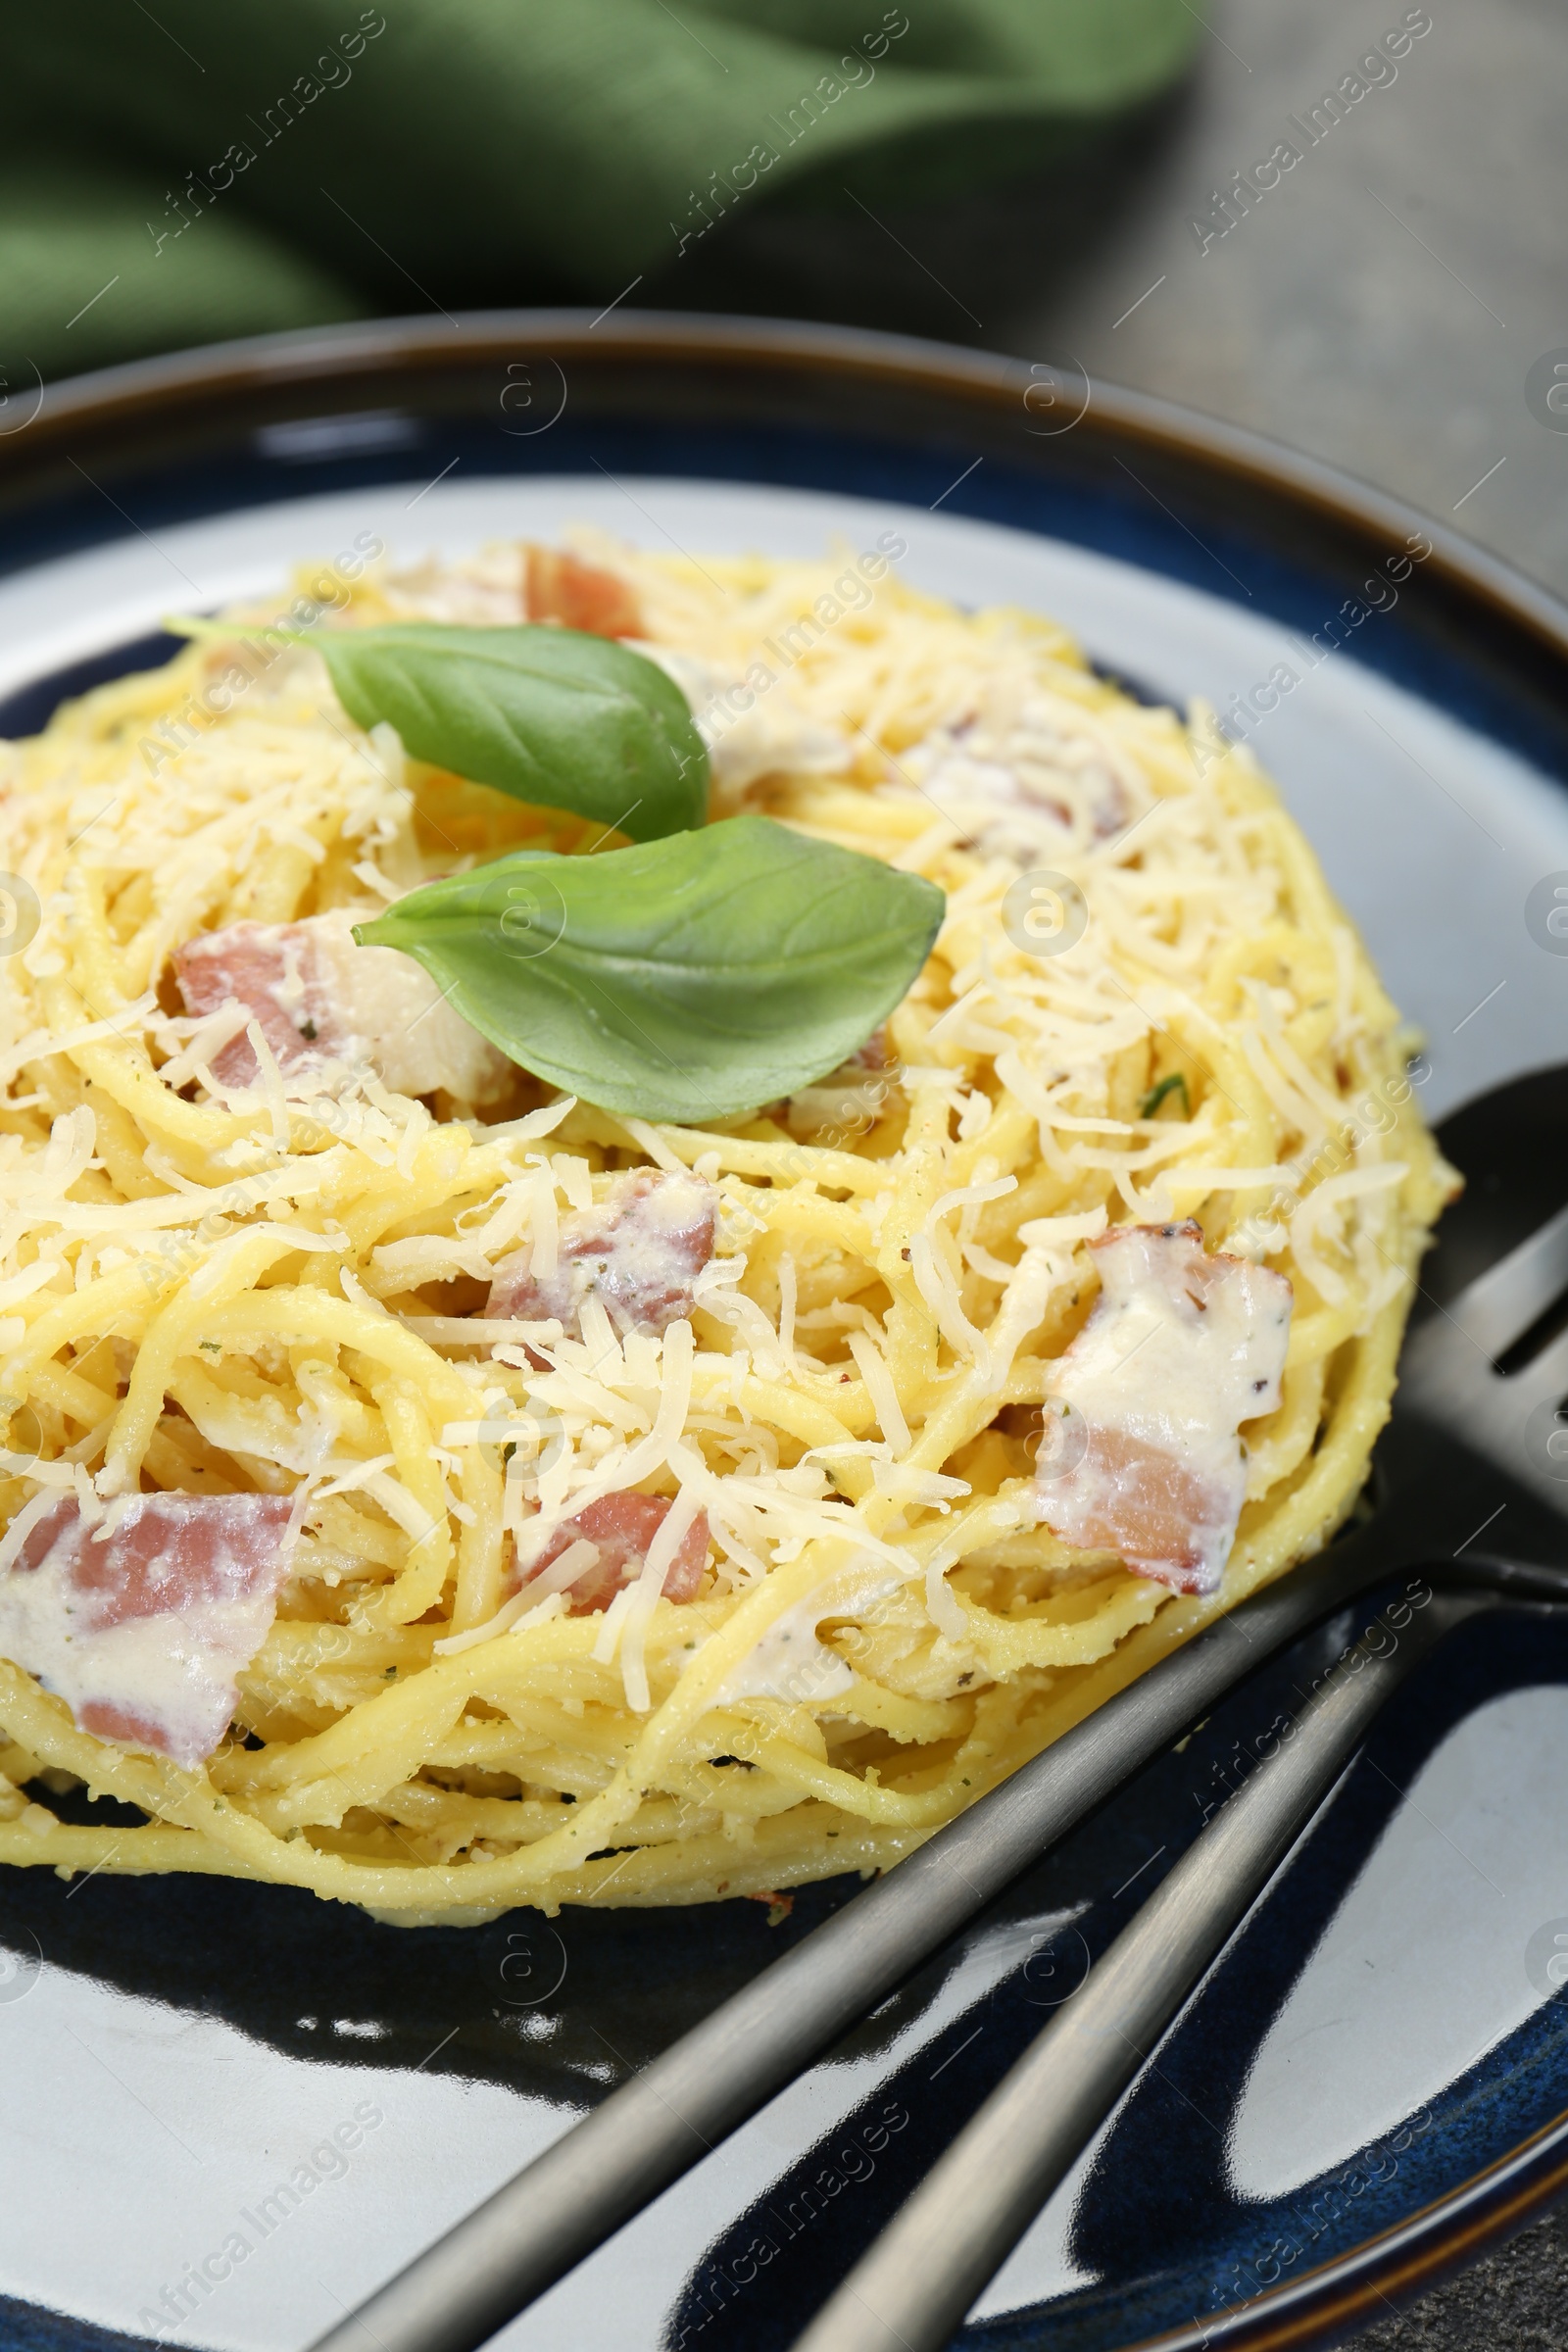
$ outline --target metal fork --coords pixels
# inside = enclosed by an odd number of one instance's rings
[[[1494,1372],[1568,1281],[1567,1208],[1413,1333],[1394,1426],[1382,1445],[1392,1490],[1368,1524],[1188,1640],[856,1898],[619,2088],[317,2343],[317,2352],[471,2352],[710,2152],[1136,1772],[1202,1720],[1238,1682],[1315,1625],[1419,1563],[1441,1594],[1485,1587],[1495,1596],[1549,1602],[1568,1600],[1560,1519],[1568,1514],[1568,1428],[1559,1484],[1546,1420],[1568,1383],[1568,1336],[1511,1381]],[[1475,1548],[1506,1509],[1511,1548],[1536,1551],[1535,1562]],[[1496,1505],[1460,1546],[1462,1565],[1449,1564],[1456,1529],[1486,1499]]]
[[[1397,1684],[1455,1625],[1503,1602],[1496,1587],[1437,1594],[1433,1610],[1381,1654],[1358,1643],[1301,1711],[1277,1751],[1218,1813],[947,2150],[799,2338],[794,2352],[939,2352],[1150,2056],[1187,1995],[1241,1923]],[[1402,1407],[1496,1464],[1557,1511],[1568,1512],[1568,1425],[1557,1417],[1568,1386],[1568,1331],[1546,1328],[1568,1284],[1568,1209],[1564,1209],[1413,1333],[1402,1362]]]
[[[1558,1408],[1568,1392],[1568,1327],[1549,1336],[1528,1361],[1502,1372],[1526,1348],[1568,1288],[1568,1208],[1564,1208],[1486,1274],[1471,1282],[1452,1303],[1412,1332],[1401,1360],[1401,1406],[1466,1445],[1557,1512],[1568,1514],[1568,1426],[1558,1420]]]
[[[939,2352],[1155,2049],[1186,1997],[1234,1934],[1357,1749],[1373,1717],[1415,1665],[1456,1625],[1502,1604],[1494,1592],[1441,1593],[1387,1651],[1363,1642],[1346,1654],[1248,1782],[1228,1800],[933,2167],[796,2342],[795,2352]]]

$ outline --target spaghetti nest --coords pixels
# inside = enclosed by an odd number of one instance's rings
[[[874,1047],[827,1082],[709,1132],[610,1116],[516,1074],[500,1102],[398,1095],[366,1069],[322,1093],[309,1077],[222,1087],[169,978],[173,951],[207,929],[378,907],[430,876],[520,845],[589,852],[599,833],[406,760],[395,736],[349,720],[309,644],[204,645],[64,708],[41,736],[7,751],[5,862],[38,897],[37,936],[0,966],[4,1003],[0,1399],[11,1416],[0,1518],[46,1494],[254,1493],[292,1497],[290,1571],[220,1748],[198,1769],[79,1729],[62,1699],[0,1659],[0,1859],[75,1870],[212,1872],[297,1885],[400,1921],[478,1921],[515,1903],[666,1904],[759,1891],[893,1863],[1179,1641],[1320,1545],[1351,1507],[1388,1409],[1415,1262],[1451,1182],[1415,1109],[1401,1027],[1307,844],[1248,751],[1104,683],[1057,626],[1011,609],[970,615],[905,587],[889,564],[667,559],[593,546],[711,739],[715,816],[747,808],[929,877],[948,894],[936,951]],[[1247,1498],[1220,1591],[1190,1596],[1052,1533],[1034,1474],[1043,1401],[1098,1288],[1090,1243],[1107,1228],[1194,1218],[1206,1244],[1288,1275],[1295,1297],[1279,1409],[1245,1427]],[[716,1253],[686,1313],[656,1337],[596,1321],[541,1350],[470,1325],[494,1263],[647,1166],[692,1169],[717,1193]],[[710,1551],[693,1597],[572,1615],[560,1592],[517,1615],[504,1605],[522,1530],[588,1489],[670,1498],[706,1515]],[[516,620],[542,558],[509,546],[451,568],[335,580],[322,628],[406,616]],[[141,1826],[96,1826],[79,1787],[139,1808]]]

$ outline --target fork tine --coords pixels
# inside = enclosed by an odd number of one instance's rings
[[[1567,1205],[1507,1255],[1466,1287],[1446,1310],[1450,1319],[1494,1359],[1505,1352],[1568,1286],[1568,1209]]]
[[[1510,1378],[1495,1374],[1479,1347],[1457,1332],[1442,1332],[1427,1324],[1408,1352],[1399,1390],[1404,1403],[1528,1488],[1553,1511],[1568,1518],[1568,1422],[1558,1422],[1556,1407],[1568,1397],[1568,1332],[1561,1333],[1526,1369]]]
[[[1568,1430],[1556,1420],[1555,1407],[1568,1396],[1568,1330],[1558,1334],[1526,1365],[1506,1378],[1496,1373],[1495,1362],[1541,1316],[1568,1285],[1568,1208],[1564,1208],[1410,1337],[1401,1365],[1401,1400],[1525,1484],[1555,1512],[1568,1517]]]
[[[1568,1329],[1557,1335],[1526,1367],[1497,1384],[1503,1397],[1517,1398],[1519,1407],[1526,1411],[1548,1398],[1554,1403],[1568,1397]]]

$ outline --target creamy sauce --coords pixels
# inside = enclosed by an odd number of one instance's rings
[[[863,1134],[876,1122],[899,1080],[899,1073],[887,1066],[886,1031],[879,1027],[859,1050],[836,1070],[814,1084],[797,1090],[785,1103],[784,1118],[792,1134],[804,1139],[815,1138],[832,1129],[846,1142]]]
[[[744,1698],[773,1698],[793,1703],[814,1703],[846,1694],[853,1687],[857,1676],[844,1658],[817,1638],[816,1627],[825,1616],[860,1616],[879,1599],[900,1589],[900,1578],[879,1573],[870,1580],[854,1573],[848,1578],[842,1575],[778,1615],[721,1685],[710,1703],[722,1706]]]
[[[54,1502],[29,1531],[11,1569],[0,1578],[0,1651],[65,1700],[79,1728],[122,1744],[153,1749],[191,1769],[215,1751],[229,1725],[237,1698],[235,1676],[249,1664],[272,1626],[278,1590],[289,1570],[280,1543],[291,1509],[286,1496],[149,1494],[110,1508],[100,1536],[84,1524],[74,1500]]]
[[[1134,814],[1133,796],[1110,752],[1065,726],[1060,710],[1043,698],[994,691],[977,714],[959,725],[938,729],[900,755],[900,769],[947,813],[980,852],[1028,865],[1038,851],[1066,847],[1075,836],[1085,842],[1110,839]]]
[[[565,553],[528,542],[492,544],[454,569],[435,557],[383,579],[383,590],[394,612],[419,619],[495,626],[552,619],[573,629],[621,638],[639,635],[644,624],[636,589],[619,575]]]
[[[1142,1573],[1183,1591],[1208,1592],[1220,1583],[1245,1494],[1246,1471],[1239,1425],[1278,1409],[1292,1307],[1291,1285],[1279,1274],[1235,1257],[1206,1253],[1198,1225],[1115,1229],[1091,1245],[1102,1286],[1094,1310],[1056,1367],[1037,1470],[1036,1496],[1041,1516],[1065,1541],[1082,1549],[1111,1549]]]
[[[497,1265],[485,1315],[533,1321],[559,1318],[567,1337],[581,1337],[581,1308],[588,1296],[598,1297],[617,1332],[659,1332],[693,1310],[693,1282],[712,1256],[717,1200],[710,1185],[688,1173],[636,1170],[617,1180],[604,1200],[564,1218],[560,1227],[555,1269],[536,1277],[531,1244]]]
[[[733,802],[749,785],[769,774],[840,773],[852,763],[855,748],[845,734],[804,713],[782,681],[758,692],[710,661],[660,644],[639,641],[633,649],[662,667],[684,693],[709,750],[712,789],[723,804]]]
[[[214,1012],[232,997],[249,1008],[283,1071],[317,1062],[371,1063],[388,1088],[414,1097],[445,1090],[466,1102],[493,1100],[507,1082],[510,1063],[441,997],[434,981],[412,957],[394,949],[357,946],[351,926],[368,917],[339,909],[281,926],[245,922],[190,940],[175,955],[176,975],[189,1011]],[[256,1082],[255,1051],[242,1035],[216,1057],[215,1073],[223,1084],[239,1086]]]

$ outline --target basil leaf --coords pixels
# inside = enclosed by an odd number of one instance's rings
[[[657,664],[614,641],[552,625],[470,627],[417,621],[319,632],[312,641],[326,662],[335,692],[349,714],[364,727],[388,720],[412,756],[538,806],[571,810],[645,841],[702,824],[707,811],[708,753],[681,691]]]
[[[900,1002],[921,969],[942,920],[946,901],[935,885],[865,856],[804,838],[767,818],[745,816],[650,844],[575,858],[524,850],[415,891],[355,931],[356,939],[414,955],[462,1014],[514,1061],[610,1111],[701,1124],[758,1107],[834,1070]]]

